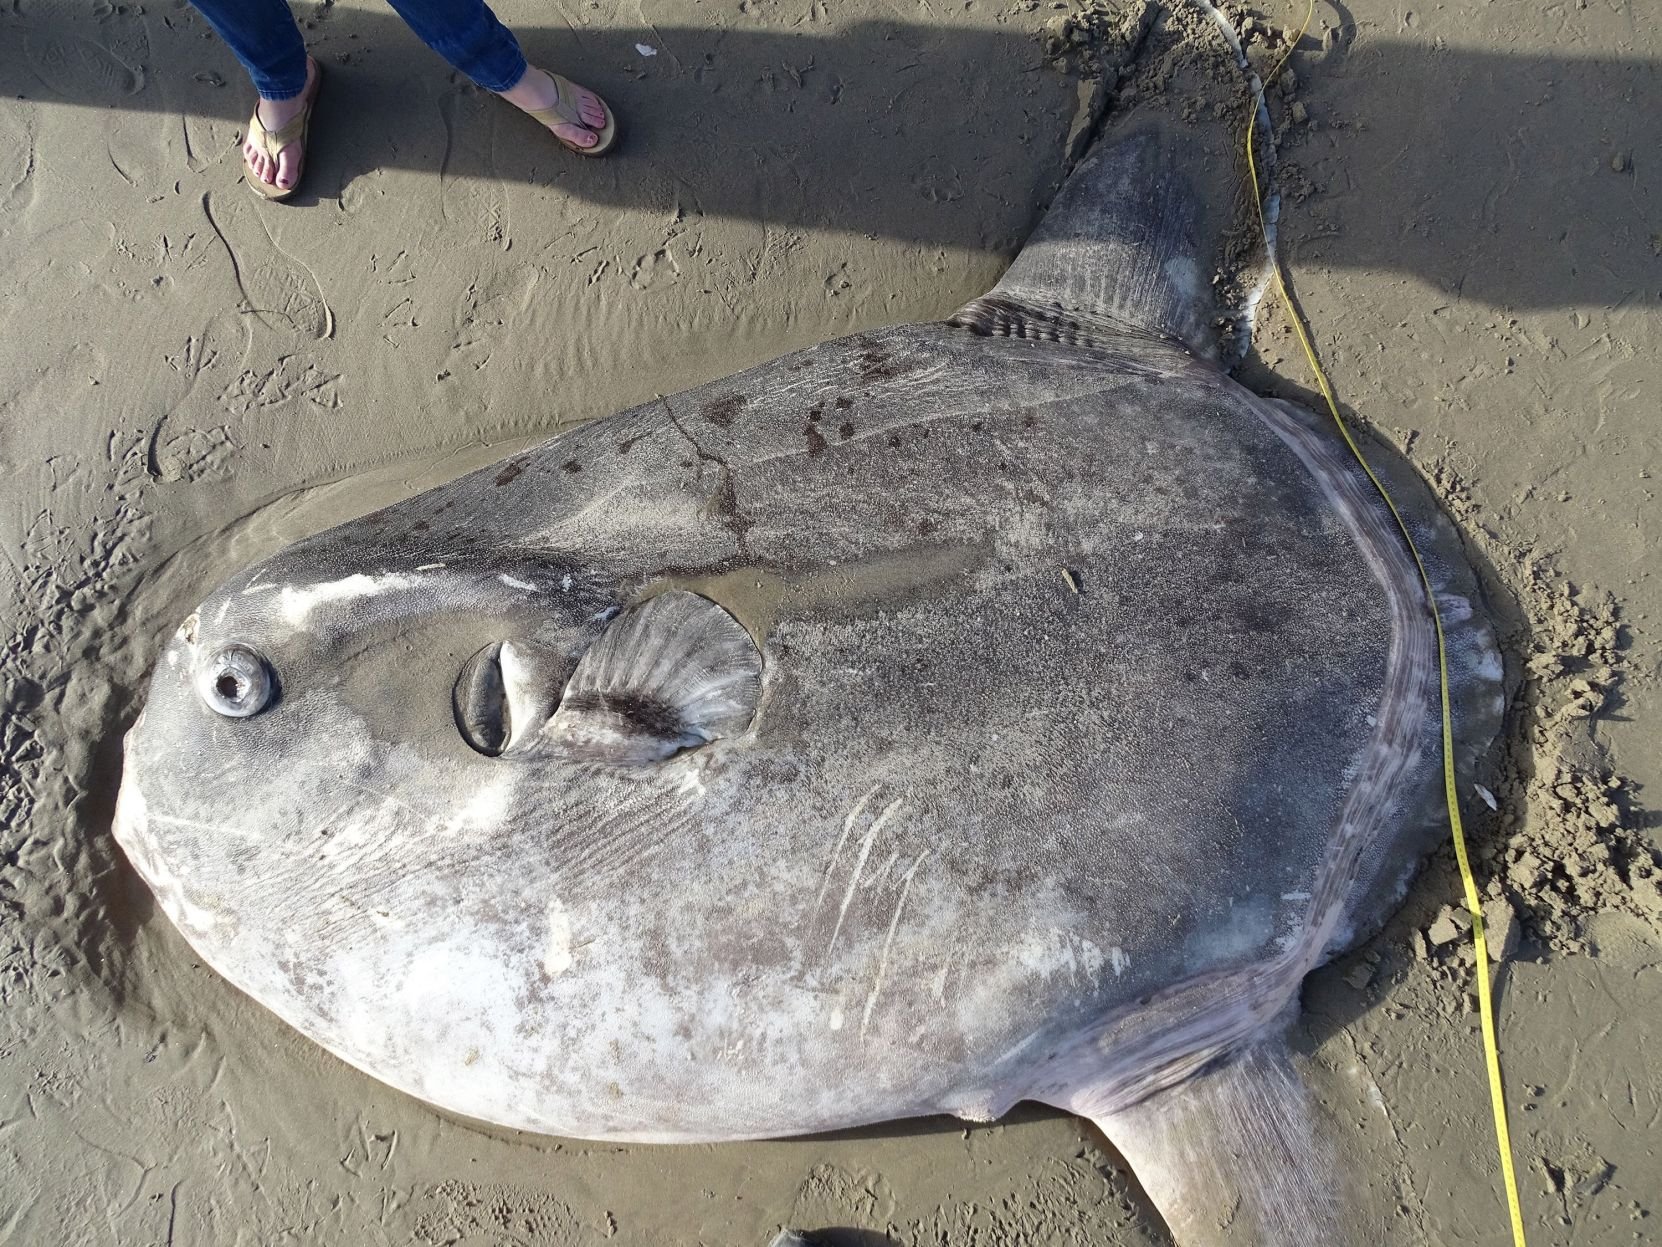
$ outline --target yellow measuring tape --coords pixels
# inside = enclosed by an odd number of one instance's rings
[[[1379,477],[1375,474],[1340,413],[1332,388],[1314,350],[1302,316],[1290,297],[1263,213],[1263,198],[1259,193],[1254,137],[1259,111],[1263,106],[1264,84],[1260,81],[1247,127],[1244,146],[1271,274],[1329,411],[1344,440],[1389,509],[1403,535],[1420,574],[1436,633],[1440,686],[1443,775],[1452,838],[1470,918],[1477,963],[1474,986],[1479,1005],[1482,1041],[1498,1148],[1515,1247],[1527,1247],[1518,1191],[1499,1058],[1489,974],[1489,958],[1480,895],[1471,866],[1459,809],[1454,758],[1451,701],[1444,631],[1428,572],[1406,523]],[[1292,52],[1305,35],[1313,16],[1314,0],[1309,0],[1305,20],[1268,77],[1276,81]]]

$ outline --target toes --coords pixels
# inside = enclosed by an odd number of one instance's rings
[[[582,148],[593,147],[599,140],[599,136],[592,130],[573,124],[560,124],[553,127],[553,132],[567,142]]]
[[[598,97],[588,92],[582,92],[578,100],[578,110],[586,125],[592,128],[601,128],[607,123],[606,109]]]
[[[296,184],[300,152],[297,144],[291,143],[280,151],[278,156],[275,183],[279,188],[287,189]]]

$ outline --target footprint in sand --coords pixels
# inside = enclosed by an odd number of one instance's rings
[[[185,166],[193,173],[198,173],[212,165],[229,160],[240,160],[239,151],[244,123],[192,112],[184,114],[179,122],[183,142]]]
[[[48,89],[69,100],[81,100],[86,96],[89,83],[107,99],[135,94],[145,85],[143,68],[130,66],[102,44],[74,35],[47,35],[35,33],[24,37],[24,47],[27,58],[36,75]]]
[[[229,426],[222,424],[208,429],[189,429],[176,435],[155,437],[149,448],[147,471],[151,478],[162,483],[191,482],[230,475],[238,447],[231,435]]]
[[[437,242],[454,246],[485,242],[507,250],[510,244],[507,200],[501,189],[492,152],[495,129],[503,105],[492,97],[468,87],[445,95],[439,104],[447,138],[440,170],[440,198],[443,227]]]
[[[302,261],[283,249],[261,216],[233,197],[229,204],[206,191],[202,199],[203,212],[230,259],[235,278],[248,310],[269,330],[315,340],[334,336],[334,316],[315,273]]]
[[[110,113],[103,123],[104,144],[109,165],[125,184],[132,188],[152,191],[157,184],[172,180],[167,171],[172,164],[167,137],[171,123],[163,114],[146,111],[117,111]]]
[[[0,212],[20,215],[28,210],[35,198],[36,144],[31,115],[26,111],[0,111]]]

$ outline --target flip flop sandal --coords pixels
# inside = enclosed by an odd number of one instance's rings
[[[549,71],[543,70],[555,83],[559,98],[550,108],[525,111],[548,128],[558,124],[572,124],[588,129],[599,135],[599,139],[593,146],[583,147],[568,141],[550,129],[556,140],[576,154],[588,157],[600,156],[614,146],[617,136],[616,114],[604,99],[599,99],[606,114],[605,126],[597,130],[584,121],[574,104],[568,105],[567,100],[574,100],[577,90],[590,90],[578,86],[562,76]]]
[[[245,180],[254,192],[266,199],[274,201],[287,198],[299,188],[304,173],[306,140],[311,116],[321,84],[321,66],[312,58],[308,57],[308,63],[315,68],[309,97],[301,111],[288,123],[276,131],[268,130],[260,120],[257,105],[248,125],[248,136],[265,156],[275,163],[281,151],[291,144],[299,142],[303,148],[294,184],[287,188],[265,182],[256,175],[244,155]]]

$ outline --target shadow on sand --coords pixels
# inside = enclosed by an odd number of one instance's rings
[[[617,157],[583,163],[540,141],[531,124],[460,81],[391,12],[325,7],[302,16],[308,41],[329,74],[307,189],[327,202],[373,169],[404,169],[551,186],[594,205],[721,216],[1013,253],[1056,186],[1077,88],[1071,79],[1046,67],[1041,47],[1027,31],[879,22],[792,27],[709,27],[520,28],[530,58],[574,73],[615,103],[627,129]],[[1345,146],[1358,131],[1339,116],[1323,129],[1295,131],[1283,155],[1296,165],[1336,157],[1346,184],[1322,187],[1327,220],[1292,225],[1291,259],[1415,276],[1453,295],[1516,308],[1649,301],[1662,295],[1662,212],[1644,156],[1662,147],[1662,65],[1650,60],[1438,50],[1376,37],[1354,50],[1344,37],[1326,49],[1307,38],[1300,74],[1322,88],[1358,75],[1390,93],[1390,115],[1368,117],[1369,126],[1389,129],[1394,156],[1384,163],[1347,159]],[[107,5],[86,12],[17,0],[20,11],[0,16],[0,173],[32,152],[23,112],[77,109],[170,114],[188,152],[209,135],[223,145],[245,118],[252,95],[230,53],[181,0],[151,6]],[[1371,210],[1346,212],[1360,198]]]

